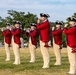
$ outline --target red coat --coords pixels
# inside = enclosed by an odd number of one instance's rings
[[[19,45],[21,45],[20,36],[22,32],[20,28],[17,28],[12,31],[12,35],[14,36],[14,42]]]
[[[30,32],[27,36],[30,36],[31,37],[31,41],[33,45],[37,46],[37,30],[34,30]],[[26,36],[26,33],[25,34]]]
[[[12,36],[11,32],[8,28],[7,30],[2,32],[2,34],[5,38],[5,42],[8,44],[11,44],[11,40]]]
[[[54,40],[57,45],[62,45],[62,29],[59,29],[55,31],[52,31],[52,35],[54,36]]]
[[[37,27],[40,32],[40,35],[41,41],[46,43],[50,41],[50,23],[47,21],[46,21],[41,24],[37,24]]]
[[[76,27],[71,27],[70,29],[64,28],[64,33],[66,34],[67,38],[67,45],[73,48],[76,48]]]

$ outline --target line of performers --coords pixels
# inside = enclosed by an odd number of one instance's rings
[[[50,21],[49,23],[48,18],[51,17],[47,14],[41,13],[40,15],[40,19],[37,20],[37,24],[33,23],[29,24],[31,25],[30,28],[27,28],[24,34],[25,36],[29,37],[29,45],[30,59],[30,63],[34,63],[36,59],[36,54],[37,42],[37,38],[36,40],[37,36],[39,30],[40,40],[40,48],[43,59],[43,67],[42,67],[43,69],[48,68],[49,68],[50,59],[49,50],[50,46],[51,48],[50,33]],[[68,18],[69,22],[69,25],[67,24],[64,25],[64,29],[62,29],[63,22],[61,21],[56,21],[56,26],[51,28],[52,29],[53,41],[53,47],[56,58],[56,61],[54,65],[59,65],[63,64],[61,62],[61,57],[62,41],[62,34],[63,32],[66,36],[68,56],[69,61],[70,65],[70,69],[68,73],[71,74],[75,74],[76,72],[76,18],[72,17],[70,17]],[[21,22],[19,21],[15,21],[14,24],[15,24],[15,28],[10,26],[9,22],[7,25],[7,30],[2,29],[4,28],[1,29],[2,33],[2,34],[5,38],[5,46],[6,56],[6,60],[4,61],[9,61],[10,59],[10,44],[12,43],[13,51],[15,56],[15,60],[13,64],[17,65],[20,64],[20,49],[21,45],[20,36],[22,34],[22,30],[20,28]],[[70,26],[70,28],[67,27]],[[12,38],[12,41],[11,40]]]

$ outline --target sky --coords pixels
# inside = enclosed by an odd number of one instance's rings
[[[26,12],[24,13],[27,14],[27,12],[31,12],[31,13],[35,14],[40,18],[39,14],[40,16],[40,13],[45,13],[50,15],[49,21],[50,19],[51,22],[55,22],[57,20],[66,21],[66,18],[73,15],[76,11],[76,0],[0,0],[0,16],[4,18],[7,16],[8,16],[7,11],[7,10],[11,10],[12,9],[13,10]]]

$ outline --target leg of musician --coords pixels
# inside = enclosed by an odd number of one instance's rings
[[[10,59],[10,48],[8,44],[6,43],[5,42],[5,46],[6,56],[6,60],[4,61],[9,61]]]
[[[42,68],[49,68],[50,57],[49,54],[49,48],[44,47],[44,43],[41,41],[40,40],[40,44],[41,52],[43,57],[43,61],[44,63]]]
[[[59,46],[53,42],[54,54],[55,52],[56,59],[56,63],[53,65],[61,65],[61,49],[59,49]]]
[[[14,43],[13,50],[15,56],[15,60],[14,64],[18,65],[19,63],[20,65],[20,49],[18,45]]]
[[[31,62],[35,62],[36,58],[36,48],[33,44],[29,43],[29,49],[31,57],[30,63]]]
[[[68,57],[70,65],[70,69],[69,73],[71,74],[75,74],[76,72],[76,53],[71,53],[72,47],[71,49],[68,45],[67,47],[68,53]]]

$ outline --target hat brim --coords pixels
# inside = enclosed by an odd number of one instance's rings
[[[13,21],[14,24],[21,24],[21,22],[19,21]]]
[[[57,24],[60,25],[64,25],[61,23],[56,23],[58,22],[54,23],[57,25]]]
[[[30,25],[35,27],[37,26],[35,25]]]
[[[22,23],[16,23],[14,24],[19,24],[20,25]]]
[[[40,13],[40,17],[44,17],[49,18],[51,16],[48,16],[44,14],[45,15],[41,14]]]
[[[7,26],[11,26],[11,24],[6,24]]]
[[[21,23],[14,22],[15,24],[19,24],[20,26]]]
[[[68,20],[71,21],[72,21],[76,22],[76,20],[75,19],[71,19],[69,16]]]

